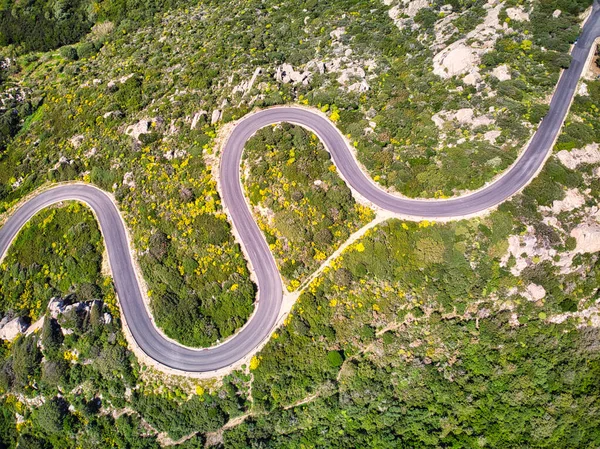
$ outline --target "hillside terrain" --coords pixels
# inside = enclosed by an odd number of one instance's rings
[[[598,265],[600,245],[600,71],[596,55],[580,84],[565,126],[545,167],[524,191],[485,216],[443,224],[390,219],[366,232],[306,286],[309,276],[355,232],[373,220],[376,211],[354,197],[315,134],[288,123],[262,129],[246,144],[241,179],[250,207],[273,253],[288,292],[300,295],[293,309],[263,349],[246,365],[219,379],[195,379],[163,373],[137,359],[127,341],[101,235],[93,214],[78,202],[43,210],[21,231],[0,266],[0,447],[17,448],[122,447],[126,448],[181,447],[595,447],[600,445]],[[84,181],[111,193],[125,216],[157,326],[169,337],[191,347],[208,347],[231,336],[247,322],[255,307],[256,285],[218,193],[218,158],[226,128],[254,109],[290,103],[317,108],[340,128],[370,177],[387,190],[412,197],[446,198],[480,188],[512,165],[542,120],[561,71],[570,65],[569,53],[591,0],[355,1],[154,1],[143,5],[119,0],[7,2],[0,4],[0,204],[1,219],[36,189],[60,182]]]

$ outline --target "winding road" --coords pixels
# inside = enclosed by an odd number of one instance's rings
[[[6,221],[0,230],[0,259],[4,256],[18,232],[38,211],[60,201],[77,200],[85,203],[95,212],[104,237],[115,285],[127,326],[138,347],[149,357],[168,368],[189,372],[209,372],[228,367],[243,358],[269,337],[275,325],[282,304],[283,290],[280,276],[275,261],[263,236],[247,206],[240,181],[240,164],[245,142],[259,129],[275,123],[290,122],[310,129],[322,140],[342,176],[354,190],[379,207],[406,217],[437,219],[468,216],[491,208],[511,197],[535,177],[549,154],[565,119],[594,40],[600,36],[600,6],[597,1],[579,39],[573,50],[571,66],[561,77],[551,102],[549,112],[539,127],[528,147],[508,171],[492,184],[472,194],[448,200],[415,200],[392,195],[379,188],[361,169],[340,132],[329,120],[306,109],[290,106],[267,109],[248,116],[237,124],[226,143],[221,156],[220,175],[223,201],[256,275],[258,286],[258,297],[254,314],[245,326],[235,335],[220,345],[205,349],[188,348],[168,339],[157,329],[145,304],[131,255],[127,232],[119,211],[111,198],[104,192],[92,186],[81,184],[58,186],[40,193],[20,206]]]

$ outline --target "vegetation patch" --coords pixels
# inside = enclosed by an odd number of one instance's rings
[[[291,289],[295,288],[327,258],[349,235],[374,217],[372,211],[354,201],[351,191],[339,177],[328,153],[315,135],[298,126],[285,124],[261,130],[248,141],[245,150],[244,168],[246,190],[257,219],[278,262],[282,275]]]

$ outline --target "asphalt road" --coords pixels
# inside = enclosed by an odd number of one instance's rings
[[[54,203],[66,200],[77,200],[87,203],[95,212],[104,236],[116,288],[127,324],[137,344],[149,357],[171,368],[191,372],[207,372],[227,367],[242,358],[268,337],[275,323],[281,306],[283,289],[277,266],[262,234],[247,207],[240,182],[240,163],[245,142],[262,127],[281,122],[290,122],[309,128],[318,135],[330,152],[339,171],[352,188],[381,208],[404,215],[435,219],[457,217],[474,214],[503,202],[524,187],[537,173],[550,151],[563,123],[593,42],[600,34],[600,7],[597,3],[572,53],[573,59],[570,67],[562,76],[552,100],[549,111],[528,147],[517,162],[499,179],[485,188],[467,196],[446,200],[414,200],[388,194],[376,186],[362,171],[355,161],[342,136],[331,122],[305,109],[290,107],[273,108],[250,115],[236,126],[223,150],[220,171],[223,201],[245,248],[257,278],[259,290],[255,313],[246,325],[232,338],[220,345],[206,349],[195,349],[184,347],[165,338],[155,326],[145,306],[132,263],[126,232],[118,210],[108,196],[99,189],[84,185],[68,185],[56,187],[39,194],[21,206],[0,229],[0,255],[4,255],[19,230],[38,211]]]

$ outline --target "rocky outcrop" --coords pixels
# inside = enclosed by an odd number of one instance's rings
[[[570,235],[576,239],[576,244],[575,253],[594,253],[600,251],[600,225],[593,223],[589,224],[587,223],[583,223],[574,228],[571,232]]]
[[[201,118],[207,116],[208,112],[204,110],[198,111],[200,112],[195,113],[192,119],[191,125],[191,129],[195,129],[199,122]]]
[[[4,317],[0,322],[0,339],[9,341],[13,340],[26,331],[29,326],[24,320],[23,318],[19,317],[11,320],[10,321],[8,317]]]
[[[75,135],[69,139],[69,141],[74,148],[77,149],[82,143],[84,139],[84,136],[82,135]]]
[[[433,72],[442,78],[446,79],[456,76],[474,74],[479,72],[479,65],[481,61],[481,56],[493,48],[499,36],[499,31],[502,27],[499,21],[499,14],[503,6],[503,2],[497,2],[492,0],[486,5],[487,13],[485,20],[463,38],[456,41],[446,47],[434,56],[433,61]]]
[[[543,286],[532,283],[527,286],[526,291],[522,295],[529,301],[536,302],[542,299],[546,296],[546,291]]]
[[[259,67],[257,67],[254,72],[250,80],[243,81],[232,89],[232,94],[238,93],[242,93],[243,96],[247,94],[252,88],[258,76],[262,73],[262,69]]]
[[[515,7],[507,8],[506,12],[508,16],[511,20],[520,21],[528,21],[530,20],[529,15],[529,13],[524,10],[522,6],[519,6]]]
[[[486,116],[475,116],[473,108],[464,108],[456,111],[441,111],[432,116],[432,119],[439,129],[443,128],[446,122],[451,121],[456,121],[462,125],[467,125],[473,128],[481,126],[486,126],[494,124],[494,120]]]
[[[163,127],[164,123],[164,119],[161,117],[155,117],[157,118],[142,119],[135,124],[127,127],[125,131],[125,134],[129,135],[139,142],[140,135],[150,133],[154,129],[159,129]]]
[[[394,24],[400,29],[402,29],[412,22],[417,13],[422,9],[429,6],[429,0],[401,0],[400,4],[393,6],[388,12],[389,17],[393,20]],[[384,0],[384,3],[388,6],[392,4],[391,0]]]
[[[292,65],[287,63],[285,63],[277,68],[275,76],[276,80],[283,83],[289,83],[296,84],[300,83],[304,85],[309,84],[312,77],[312,73],[307,70],[302,72],[298,71],[295,71]]]
[[[574,169],[581,164],[594,164],[600,162],[600,146],[597,142],[586,146],[582,149],[575,149],[570,151],[562,150],[555,155],[563,165],[570,169]]]
[[[221,118],[222,114],[221,110],[213,110],[212,114],[211,115],[211,125],[213,125],[217,123]]]
[[[491,72],[492,75],[496,77],[499,81],[506,81],[511,79],[511,73],[510,69],[508,65],[502,65],[495,67]]]
[[[570,211],[580,207],[584,205],[586,201],[584,196],[576,189],[570,189],[566,191],[565,196],[562,200],[554,200],[551,208],[540,208],[541,210],[545,210],[550,209],[554,215],[558,215],[562,212]]]

